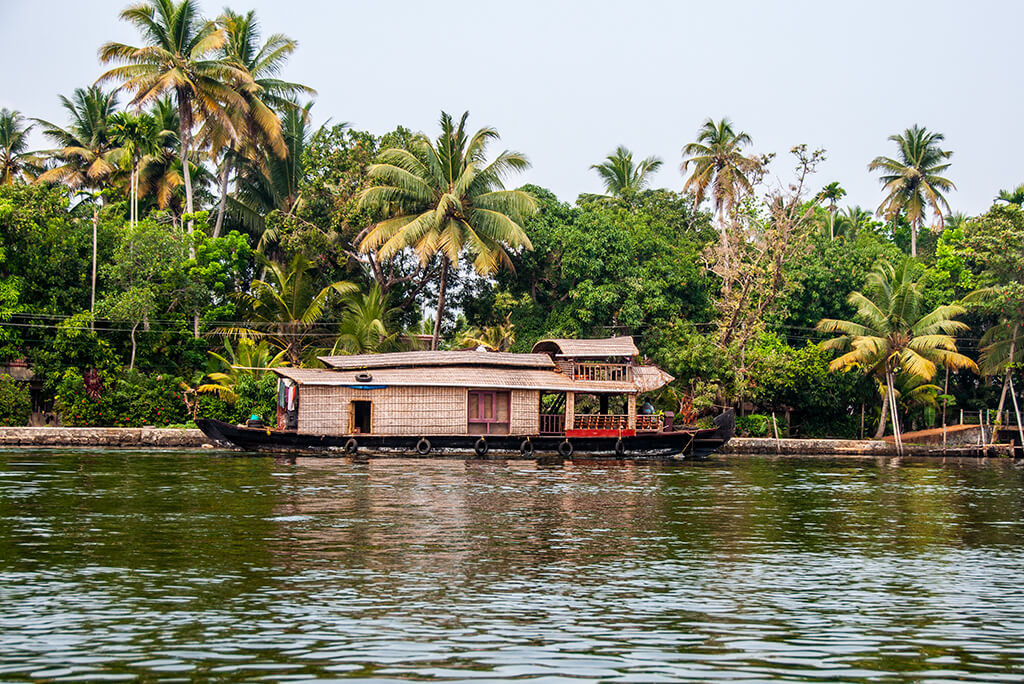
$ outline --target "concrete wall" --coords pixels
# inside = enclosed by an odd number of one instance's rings
[[[0,431],[0,446],[80,446],[103,447],[200,447],[210,442],[199,429],[114,428],[36,427],[2,427]]]

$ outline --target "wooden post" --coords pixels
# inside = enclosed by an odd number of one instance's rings
[[[565,412],[565,423],[564,430],[570,430],[574,429],[575,405],[575,394],[572,392],[566,392],[565,397],[566,397]]]
[[[1012,379],[1012,376],[1010,379],[1010,387],[1009,387],[1014,406],[1019,435],[1021,440],[1021,446],[1024,450],[1024,427],[1021,423],[1021,415]],[[1015,451],[1011,451],[1011,456],[1015,455]]]
[[[860,440],[864,440],[865,424],[865,404],[866,403],[862,402],[861,410],[860,431]]]
[[[772,419],[774,435],[776,443],[777,454],[781,454],[781,447],[779,439],[779,433],[777,425],[776,416],[774,410],[772,413]]]
[[[960,410],[960,417],[959,424],[961,424],[961,426],[964,422],[964,412],[962,408]]]
[[[636,406],[636,395],[631,393],[632,394],[627,395],[627,428],[635,431],[636,427],[636,415],[637,411]]]

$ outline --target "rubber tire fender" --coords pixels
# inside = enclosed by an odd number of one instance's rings
[[[574,448],[571,442],[570,443],[567,438],[566,440],[560,443],[557,448],[558,453],[564,458],[570,457],[574,452]]]
[[[356,454],[358,450],[358,441],[354,438],[349,438],[344,445],[344,449],[346,453],[351,454]]]
[[[417,443],[415,448],[417,452],[421,455],[426,455],[430,453],[432,447],[430,442],[426,437],[422,437]]]
[[[481,437],[475,442],[474,447],[474,451],[477,456],[483,456],[487,454],[489,450],[489,446],[485,438]]]
[[[521,455],[527,456],[531,456],[534,454],[535,450],[534,446],[531,440],[528,438],[521,442],[520,447],[520,451]]]

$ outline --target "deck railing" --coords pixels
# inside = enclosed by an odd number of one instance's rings
[[[636,416],[636,430],[646,432],[658,432],[662,430],[663,426],[663,416],[659,415],[650,415],[642,414]]]
[[[629,416],[620,414],[582,414],[574,416],[574,429],[579,430],[624,430],[628,429],[629,421]]]
[[[562,434],[565,430],[565,416],[562,414],[540,414],[540,434]]]
[[[631,381],[630,364],[617,364],[590,362],[576,362],[572,372],[574,380],[627,382]]]

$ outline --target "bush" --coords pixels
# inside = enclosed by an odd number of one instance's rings
[[[751,414],[749,415],[736,418],[736,434],[753,437],[764,437],[773,436],[773,431],[771,417],[760,414]]]
[[[102,390],[98,400],[91,399],[86,393],[82,374],[75,368],[66,371],[58,384],[55,401],[55,409],[60,413],[62,424],[69,426],[82,426],[139,427],[147,425],[165,426],[174,423],[181,423],[187,420],[186,409],[179,388],[181,379],[170,375],[145,375],[137,371],[101,372]]]
[[[233,404],[224,401],[213,394],[202,395],[199,400],[198,416],[236,424],[243,423],[253,414],[258,414],[266,425],[276,425],[276,397],[278,377],[272,373],[264,373],[259,379],[252,375],[240,375],[233,388],[238,397],[237,401]]]
[[[27,425],[31,412],[32,405],[29,387],[26,383],[18,382],[8,375],[0,375],[0,425],[8,426],[13,425]]]

